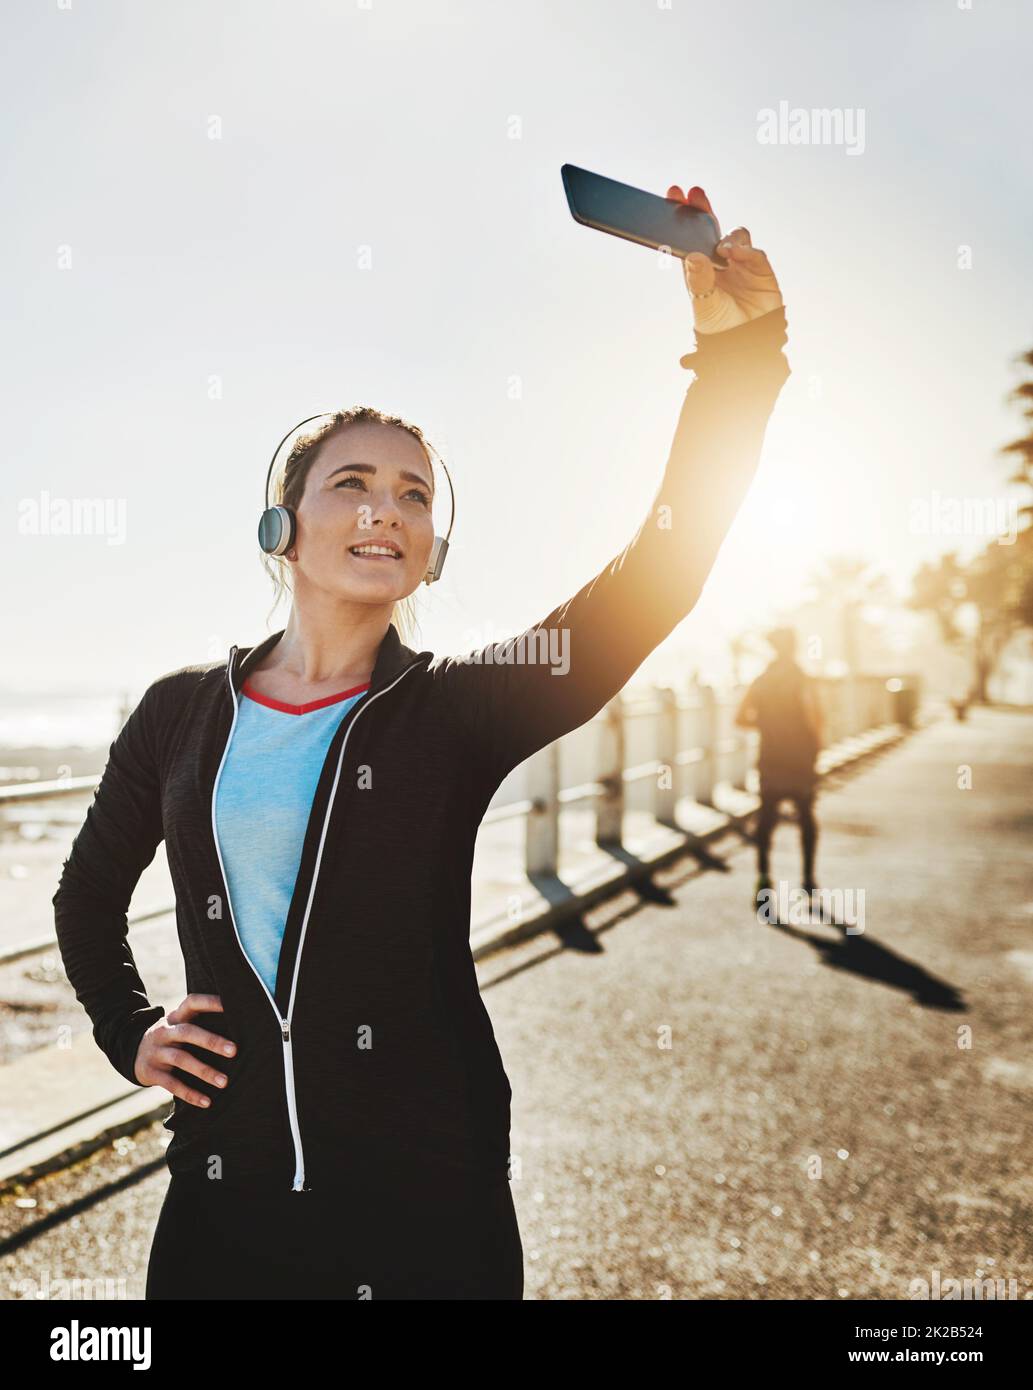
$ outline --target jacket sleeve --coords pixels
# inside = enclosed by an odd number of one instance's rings
[[[128,942],[127,912],[135,886],[163,837],[159,776],[156,755],[158,682],[150,686],[110,747],[108,762],[84,821],[73,842],[52,901],[59,948],[67,976],[93,1024],[93,1037],[116,1069],[130,1084],[139,1085],[134,1073],[135,1056],[144,1031],[165,1014],[163,1007],[149,1003]]]
[[[644,660],[695,606],[729,527],[756,471],[768,417],[790,371],[781,347],[787,342],[785,310],[781,307],[747,323],[716,334],[698,335],[696,351],[680,360],[696,374],[685,395],[666,467],[654,502],[627,546],[575,594],[519,636],[443,660],[436,671],[446,695],[460,712],[467,739],[495,784],[534,752],[589,720],[621,689]]]

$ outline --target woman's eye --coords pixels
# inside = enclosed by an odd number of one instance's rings
[[[335,490],[339,488],[343,488],[352,483],[356,483],[365,491],[365,484],[363,480],[360,476],[353,474],[344,478],[334,485]],[[420,489],[412,487],[406,495],[409,496],[415,496],[424,507],[430,507],[430,496]]]

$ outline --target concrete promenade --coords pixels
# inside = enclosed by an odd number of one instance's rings
[[[735,833],[655,874],[652,887],[624,891],[561,929],[484,959],[478,971],[513,1088],[514,1190],[525,1250],[526,1297],[533,1299],[907,1299],[913,1281],[1000,1277],[1019,1299],[1033,1297],[1033,1182],[1029,1167],[1033,977],[1033,716],[977,709],[966,724],[935,723],[826,786],[820,799],[819,880],[828,889],[864,891],[864,932],[848,937],[828,923],[761,925],[750,907],[755,865],[750,847]],[[151,1234],[166,1183],[161,1125],[153,1125],[0,1202],[0,1297],[32,1296],[59,1278],[111,1279],[122,1296],[141,1297]],[[795,830],[783,826],[775,842],[774,877],[799,882]]]

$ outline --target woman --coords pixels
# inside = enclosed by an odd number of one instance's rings
[[[96,1040],[128,1082],[170,1091],[169,1185],[150,1254],[148,1298],[522,1298],[522,1255],[510,1188],[510,1087],[479,991],[469,945],[471,864],[479,822],[502,778],[534,752],[593,717],[693,607],[755,468],[768,416],[788,372],[781,294],[766,259],[740,227],[721,243],[724,271],[695,254],[684,263],[697,329],[696,380],[686,394],[659,494],[630,543],[574,596],[509,643],[446,659],[404,645],[391,616],[426,575],[433,545],[433,473],[420,430],[374,411],[344,412],[290,450],[279,499],[296,512],[296,537],[285,557],[294,597],[287,628],[218,662],[173,670],[150,685],[115,742],[94,802],[74,843],[53,902],[65,970],[93,1021]],[[126,939],[126,912],[135,883],[165,837],[189,995],[172,1013],[149,1004]],[[711,211],[701,189],[667,195]]]

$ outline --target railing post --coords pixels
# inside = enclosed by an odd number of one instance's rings
[[[536,752],[528,762],[526,786],[533,807],[526,819],[525,868],[527,875],[556,875],[558,871],[559,847],[559,804],[558,794],[560,789],[559,742],[555,741]]]
[[[833,744],[838,743],[844,737],[843,718],[843,677],[838,677],[830,687],[830,718],[829,722],[830,730],[829,741]]]
[[[678,730],[678,715],[679,703],[676,691],[670,687],[659,687],[656,692],[658,704],[655,745],[656,756],[659,766],[655,792],[654,811],[655,820],[662,824],[678,830],[675,813],[678,796],[677,776]]]
[[[596,841],[598,845],[621,843],[624,803],[623,771],[624,767],[624,717],[622,696],[619,692],[605,707],[603,721],[600,729],[598,770],[596,780],[604,785],[605,790],[596,800]]]
[[[731,758],[730,782],[735,789],[745,790],[750,761],[750,742],[748,732],[734,724],[734,713],[738,708],[744,692],[737,686],[733,693],[732,702],[729,707],[733,714],[731,734],[735,741],[735,748]]]
[[[700,728],[702,759],[696,765],[697,770],[695,799],[703,805],[713,806],[714,789],[717,779],[717,755],[718,733],[717,703],[714,689],[710,686],[701,686],[699,690],[701,702],[700,713]]]
[[[868,682],[864,677],[858,676],[855,680],[855,736],[863,734],[868,726],[867,712],[868,700]]]

